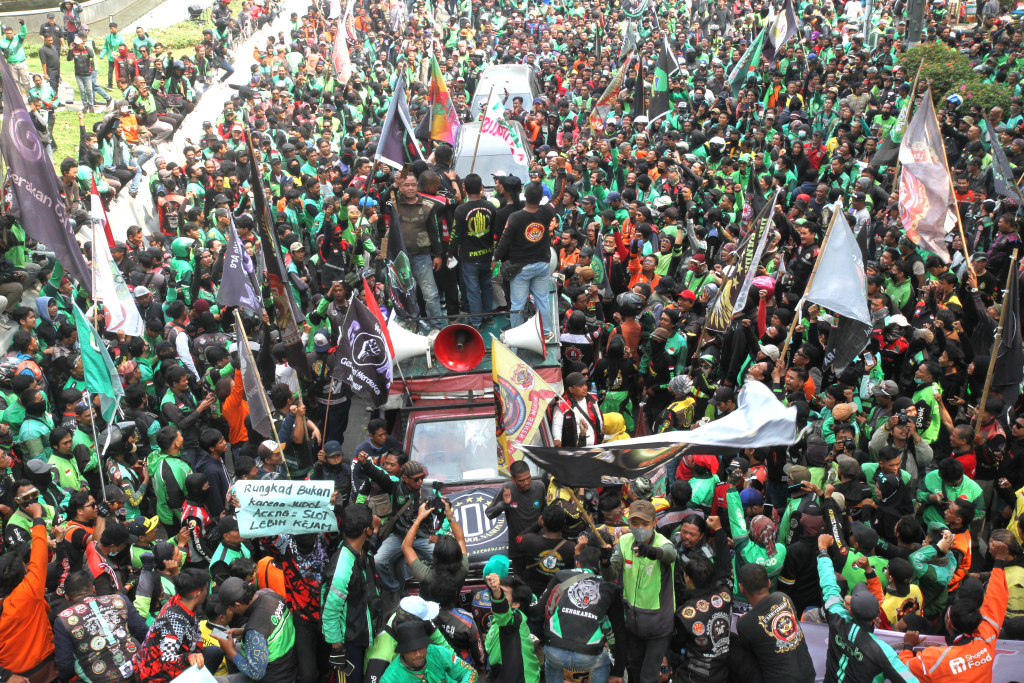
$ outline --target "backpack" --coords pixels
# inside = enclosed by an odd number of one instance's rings
[[[14,376],[18,373],[18,369],[20,362],[16,357],[8,356],[0,359],[0,386],[8,389],[12,389],[12,381]]]

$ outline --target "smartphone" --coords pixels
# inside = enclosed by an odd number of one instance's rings
[[[802,483],[794,485],[788,486],[788,492],[791,493],[797,492],[805,490]]]
[[[210,626],[211,630],[211,635],[221,638],[225,639],[229,639],[230,637],[228,632],[223,625],[214,624]]]
[[[865,352],[863,355],[865,365],[869,366],[873,366],[875,363],[873,353],[869,352]]]

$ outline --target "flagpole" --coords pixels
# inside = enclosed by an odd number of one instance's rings
[[[86,395],[91,412],[91,429],[96,451],[99,478],[103,501],[107,502],[107,494],[103,480],[102,470],[103,470],[102,456],[100,452],[96,427],[96,422],[95,407],[93,403],[93,395],[86,386]]]
[[[992,378],[998,356],[998,352],[1002,339],[1002,332],[1005,320],[1007,310],[1006,301],[1004,300],[990,356],[987,374],[981,398],[976,408],[980,424],[980,414],[985,408],[992,381]],[[1008,271],[1007,282],[1005,292],[1009,289],[1012,277],[1018,276],[1016,262],[1018,250],[1014,249],[1011,258],[1011,266]]]
[[[923,68],[924,59],[922,58],[913,82],[910,96],[910,100],[908,104],[908,114],[904,126],[904,132],[913,114],[914,104],[916,97],[916,92],[920,75]],[[901,164],[898,155],[897,157],[896,170],[894,176],[894,191],[898,192],[898,180]]]
[[[956,190],[950,172],[947,155],[944,144],[940,144],[947,178],[952,198],[956,207],[956,223],[961,239],[961,247],[964,253],[966,266],[969,271],[973,273],[973,267],[967,247],[967,241],[963,231],[962,222],[959,212],[959,207],[956,203]],[[941,127],[938,122],[937,115],[933,105],[933,117],[935,118],[936,128],[941,132]]]
[[[835,223],[839,210],[840,202],[837,201],[833,206],[833,213],[820,248],[819,253],[804,290],[804,295],[809,290],[813,282],[821,260],[821,255],[824,251]],[[797,306],[793,320],[790,326],[785,340],[780,352],[780,358],[784,362],[786,357],[786,353],[796,327],[801,319],[802,313],[802,305],[806,298],[802,296]]]
[[[260,382],[258,372],[253,368],[254,373],[256,377],[258,392],[267,414],[270,423],[271,437],[282,454],[282,461],[284,465],[286,473],[286,477],[290,480],[290,469],[283,452],[283,447],[278,438],[277,432],[274,426],[273,412],[268,402],[266,394]],[[236,329],[236,342],[239,348],[239,353],[241,353],[241,346],[248,343],[238,306],[235,306],[233,312],[235,317]]]
[[[474,148],[474,152],[472,158],[471,167],[469,172],[471,175],[474,171],[480,140],[483,134],[482,125],[483,127],[483,120],[480,121],[480,126]],[[492,84],[486,104],[484,120],[486,120],[486,109],[488,109],[492,98],[495,86]]]

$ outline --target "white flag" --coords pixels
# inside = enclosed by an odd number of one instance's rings
[[[681,443],[707,446],[733,448],[760,447],[795,443],[797,439],[796,410],[794,406],[784,406],[768,387],[759,382],[748,382],[741,388],[737,397],[737,410],[708,424],[689,431],[676,431],[639,437],[615,442],[606,448],[628,448],[644,446],[650,444],[668,444]]]
[[[121,273],[111,255],[106,234],[107,218],[102,203],[94,185],[94,189],[91,195],[91,214],[94,220],[92,245],[93,251],[93,266],[95,281],[94,300],[102,302],[106,328],[110,332],[122,331],[129,336],[141,336],[144,331],[144,323],[136,305],[134,297],[125,282]]]
[[[870,326],[872,322],[867,303],[866,280],[861,252],[841,206],[837,204],[834,209],[835,221],[823,250],[818,257],[818,273],[826,276],[814,278],[804,298],[842,316],[852,318]]]
[[[492,95],[485,110],[485,115],[481,125],[481,133],[500,139],[509,145],[514,159],[518,164],[526,164],[528,159],[524,143],[517,130],[504,119],[504,106],[500,98]]]

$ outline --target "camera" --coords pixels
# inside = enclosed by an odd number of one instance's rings
[[[443,483],[435,480],[429,483],[433,490],[433,494],[428,503],[432,510],[430,521],[430,528],[435,532],[443,526],[445,519],[445,500],[442,494],[443,487]]]
[[[844,452],[848,454],[852,455],[856,449],[855,440],[851,437],[844,437],[843,442]]]
[[[907,413],[905,409],[901,409],[898,415],[898,425],[906,425],[909,419]]]

